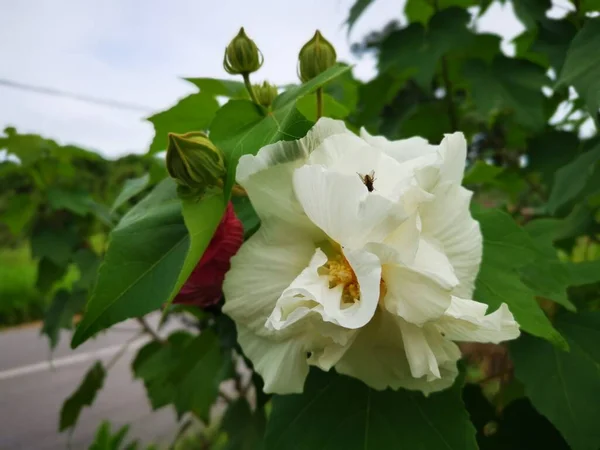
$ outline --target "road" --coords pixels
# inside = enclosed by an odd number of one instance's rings
[[[97,358],[106,362],[112,359],[126,341],[134,339],[139,330],[136,322],[130,321],[116,326],[109,332],[83,345],[74,351],[69,348],[70,333],[65,332],[53,356],[54,368],[50,367],[47,338],[39,336],[39,325],[0,332],[0,450],[62,450],[66,448],[69,440],[68,433],[57,433],[59,412],[63,402],[76,388],[91,365]],[[109,372],[104,385],[92,407],[84,409],[71,439],[70,448],[74,450],[86,449],[93,440],[96,430],[102,420],[109,420],[113,426],[113,431],[123,424],[132,424],[128,436],[138,439],[144,443],[156,442],[164,446],[170,444],[177,431],[176,418],[172,408],[165,408],[153,413],[146,398],[143,384],[132,379],[130,362],[135,355],[135,349],[144,343],[143,338],[134,341],[131,349],[125,352]]]

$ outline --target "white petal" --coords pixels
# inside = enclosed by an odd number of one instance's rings
[[[437,360],[434,352],[429,345],[425,329],[400,319],[400,328],[406,354],[413,377],[417,378],[424,377],[429,381],[441,378]]]
[[[496,343],[517,338],[520,334],[519,327],[512,314],[504,303],[493,313],[486,315],[487,305],[470,300],[453,297],[451,305],[441,320],[436,324],[446,338],[455,341]]]
[[[460,355],[456,347],[457,357],[454,361],[441,364],[439,368],[441,378],[427,381],[426,377],[416,378],[412,376],[409,364],[402,343],[402,336],[399,324],[399,319],[379,309],[369,324],[358,332],[355,340],[339,362],[335,366],[336,371],[359,379],[374,389],[381,390],[388,388],[397,389],[402,388],[421,391],[426,394],[444,389],[452,385],[458,373],[456,361]],[[457,346],[450,342],[450,346]]]
[[[429,154],[437,153],[437,146],[431,145],[426,139],[419,137],[414,137],[406,139],[391,141],[382,136],[373,136],[368,133],[363,127],[360,131],[361,138],[371,145],[381,149],[399,162],[404,162]]]
[[[448,308],[451,302],[450,288],[441,285],[431,278],[410,268],[397,265],[386,265],[383,270],[383,278],[386,284],[387,293],[383,300],[387,310],[411,323],[421,326],[427,322],[440,318]]]
[[[315,224],[335,241],[344,246],[359,248],[369,242],[380,242],[403,222],[408,216],[400,205],[374,192],[369,192],[359,177],[330,171],[319,165],[306,165],[294,171],[294,191],[306,214]]]
[[[360,300],[353,305],[344,309],[340,309],[339,304],[335,305],[335,309],[326,309],[326,313],[335,319],[341,326],[352,329],[357,329],[367,324],[371,319],[376,311],[380,295],[381,265],[379,258],[375,255],[367,251],[361,250],[344,249],[344,254],[355,273],[360,289]]]
[[[353,176],[360,180],[360,177],[373,172],[375,180],[373,184],[374,190],[379,194],[391,200],[397,200],[402,191],[409,183],[413,176],[412,172],[402,172],[402,165],[379,149],[369,145],[355,135],[349,133],[331,136],[324,140],[321,144],[310,156],[307,164],[316,165],[322,165],[331,171]]]
[[[446,134],[439,147],[440,147],[439,151],[442,156],[444,162],[441,171],[441,182],[451,182],[455,184],[461,184],[463,177],[466,163],[467,149],[467,142],[462,132],[456,132],[451,134]]]
[[[257,335],[251,330],[238,324],[238,340],[245,354],[253,363],[255,369],[262,377],[264,381],[264,389],[265,393],[286,394],[299,393],[303,391],[304,383],[309,370],[307,358],[307,350],[304,341],[295,337],[277,341],[270,338]]]
[[[330,289],[327,276],[318,275],[318,269],[327,262],[327,257],[321,249],[317,248],[309,264],[292,282],[282,293],[277,300],[275,308],[265,324],[268,328],[279,330],[289,327],[310,315],[311,313],[318,314],[324,319],[336,323],[334,318],[328,316],[326,312],[327,305],[337,305],[338,310],[341,302],[342,292],[342,287]]]
[[[456,276],[452,265],[447,257],[437,244],[430,239],[420,238],[419,245],[415,258],[410,268],[429,277],[445,288],[449,289],[453,289],[458,285],[459,281]]]
[[[473,295],[474,284],[482,258],[482,237],[478,222],[472,218],[469,208],[472,193],[460,186],[451,184],[441,184],[434,190],[435,200],[420,206],[420,211],[422,222],[422,235],[433,239],[441,245],[451,264],[460,283],[453,292],[457,297],[469,298]]]
[[[377,255],[383,264],[396,264],[411,265],[414,261],[419,245],[421,226],[421,222],[418,213],[414,213],[408,219],[403,222],[389,235],[385,239],[383,243],[370,243],[365,246],[365,249]]]
[[[310,130],[304,138],[294,141],[282,141],[268,145],[260,149],[257,155],[244,155],[240,158],[237,168],[236,179],[245,189],[259,217],[264,221],[274,217],[286,222],[292,226],[310,230],[312,226],[295,197],[292,184],[292,175],[294,170],[304,164],[312,151],[327,137],[340,133],[350,133],[345,127],[344,122],[323,118]]]
[[[264,225],[248,240],[231,260],[231,268],[225,278],[223,289],[226,299],[223,311],[235,320],[238,325],[243,325],[259,333],[265,333],[269,332],[264,327],[265,322],[273,310],[277,300],[281,294],[309,263],[314,252],[315,247],[311,240],[302,234],[295,234],[285,227],[281,228],[275,225]]]

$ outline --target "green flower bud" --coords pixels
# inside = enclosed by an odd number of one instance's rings
[[[332,44],[324,38],[318,30],[317,30],[313,38],[304,45],[300,51],[299,56],[299,66],[298,70],[301,81],[306,82],[314,78],[334,65],[336,61],[336,51]]]
[[[253,85],[253,90],[257,100],[259,104],[267,108],[270,107],[274,99],[277,97],[278,93],[277,87],[270,84],[266,81],[264,81],[261,86],[260,84]]]
[[[223,63],[224,69],[230,74],[248,74],[256,71],[263,65],[263,58],[262,54],[254,42],[246,35],[243,26],[237,35],[226,48]]]
[[[206,134],[199,132],[189,132],[184,134],[168,133],[169,142],[166,157],[166,164],[169,175],[177,182],[180,194],[187,196],[201,197],[208,187],[222,186],[222,180],[226,173],[223,155],[219,149],[210,141]]]

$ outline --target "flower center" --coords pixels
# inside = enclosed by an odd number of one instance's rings
[[[319,270],[319,274],[328,276],[329,284],[329,288],[332,289],[338,286],[342,286],[342,298],[341,300],[342,306],[351,306],[360,300],[360,287],[355,273],[347,259],[342,255],[338,255],[326,262]]]

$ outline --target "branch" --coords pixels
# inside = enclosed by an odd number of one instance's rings
[[[164,343],[164,341],[150,326],[143,317],[142,317],[135,318],[141,326],[144,332],[150,335],[153,339],[154,340],[160,342],[160,343]]]

